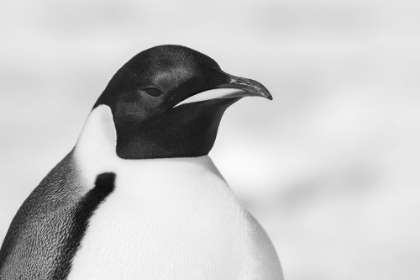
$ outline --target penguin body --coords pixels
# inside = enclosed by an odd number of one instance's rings
[[[194,71],[185,73],[176,79],[170,77],[171,84],[186,84],[195,91],[177,99],[177,88],[166,90],[167,80],[160,70],[143,87],[136,86],[132,96],[132,85],[126,86],[132,77],[119,78],[117,73],[107,88],[112,88],[113,95],[107,95],[106,89],[90,113],[75,147],[66,158],[53,169],[24,203],[13,221],[0,252],[0,279],[128,279],[283,279],[280,263],[272,243],[261,226],[242,206],[207,154],[213,145],[220,119],[225,109],[243,96],[234,91],[213,100],[196,101],[179,105],[190,97],[219,85],[229,88],[229,83],[237,84],[252,93],[256,87],[266,95],[265,88],[253,81],[215,78],[211,74],[212,86],[193,78],[203,60],[206,67],[200,72],[219,71],[210,61],[186,48],[177,46],[157,47],[158,54],[165,56],[167,50],[172,55],[162,64],[173,72],[173,50],[183,53],[182,62],[193,60],[187,66]],[[154,60],[156,49],[152,49],[153,65],[159,64]],[[150,58],[139,54],[142,62]],[[159,103],[155,98],[164,95]],[[138,63],[135,59],[133,65],[138,69]],[[122,95],[115,98],[115,92]]]
[[[74,214],[82,197],[83,190],[79,182],[73,155],[71,152],[47,175],[25,201],[13,219],[2,245],[0,252],[0,279],[64,279],[70,268],[70,262],[71,256],[77,249],[78,244],[74,244],[69,232],[73,232],[76,226]]]

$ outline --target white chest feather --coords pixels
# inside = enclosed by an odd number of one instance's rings
[[[75,150],[78,166],[86,186],[86,191],[93,187],[96,176],[104,172],[112,172],[116,174],[115,189],[99,206],[89,221],[89,226],[73,261],[71,270],[68,280],[92,279],[265,279],[282,279],[281,269],[275,250],[263,229],[240,204],[208,156],[189,158],[139,160],[125,160],[118,158],[115,152],[115,131],[110,110],[105,106],[100,106],[92,112],[86,124]]]

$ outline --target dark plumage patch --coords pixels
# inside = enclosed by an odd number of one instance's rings
[[[216,99],[190,104],[182,105],[159,116],[149,120],[146,120],[139,124],[131,123],[117,124],[117,155],[122,158],[127,159],[171,158],[178,157],[196,157],[205,155],[209,153],[213,146],[217,135],[219,124],[225,110],[232,104],[239,100],[236,98],[229,99]]]
[[[100,204],[114,189],[115,173],[105,173],[98,176],[95,187],[82,196],[82,188],[79,184],[78,175],[74,167],[73,153],[71,152],[44,178],[38,186],[25,201],[14,218],[2,245],[0,252],[0,279],[12,280],[17,279],[38,279],[42,280],[53,279],[65,279],[70,270],[71,261],[74,256],[86,230],[89,219]]]
[[[104,201],[107,196],[115,189],[115,173],[104,173],[99,175],[98,175],[95,183],[95,187],[88,192],[80,201],[74,211],[73,221],[72,226],[68,233],[68,237],[63,247],[58,266],[55,269],[53,279],[65,279],[69,274],[71,266],[71,262],[80,246],[83,237],[88,226],[89,219],[98,207],[100,203]]]

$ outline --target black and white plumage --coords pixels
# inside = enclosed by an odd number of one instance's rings
[[[26,200],[13,220],[0,251],[0,279],[7,279],[216,279],[283,279],[281,267],[273,245],[260,225],[242,206],[207,155],[213,146],[222,114],[230,106],[244,96],[259,96],[272,99],[267,89],[258,82],[224,73],[213,59],[186,47],[167,45],[151,48],[136,55],[115,74],[93,107],[75,147],[45,178]]]

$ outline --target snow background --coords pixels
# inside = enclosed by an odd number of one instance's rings
[[[93,104],[117,69],[138,52],[158,44],[183,44],[213,57],[226,72],[260,81],[272,92],[275,101],[253,98],[244,99],[228,109],[221,124],[216,144],[210,155],[237,195],[268,231],[279,253],[287,280],[420,279],[420,180],[419,176],[420,160],[420,4],[415,1],[285,0],[233,1],[142,1],[76,0],[64,2],[48,0],[30,1],[4,1],[0,13],[0,179],[0,241],[4,237],[12,218],[23,201],[46,174],[73,146]]]

